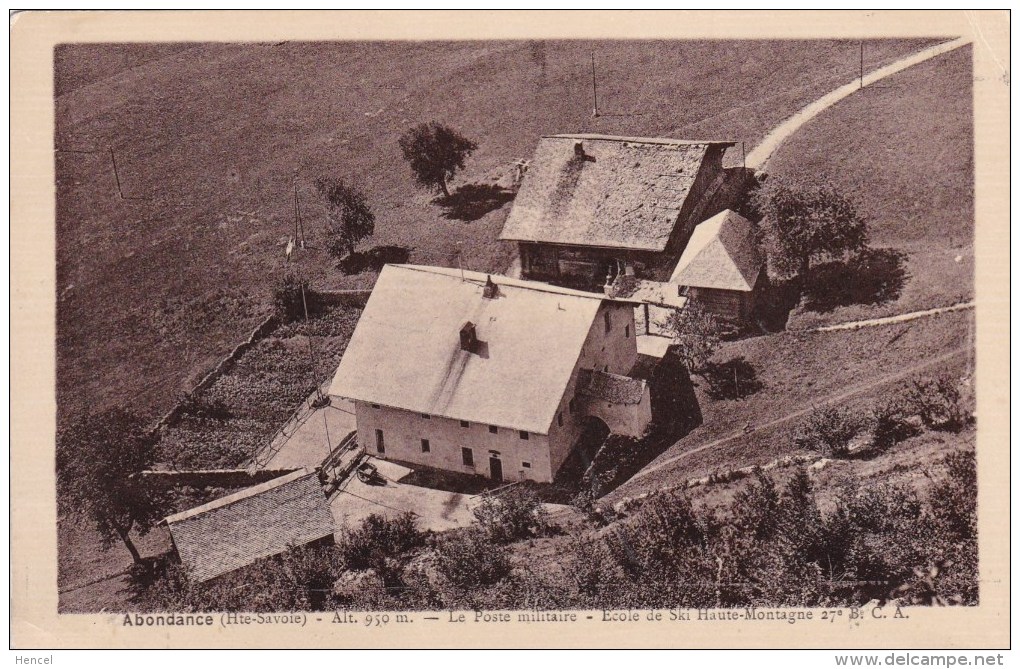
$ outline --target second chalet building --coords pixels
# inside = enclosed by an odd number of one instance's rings
[[[622,268],[641,277],[665,280],[662,271],[676,263],[696,224],[728,206],[731,188],[739,188],[741,174],[723,169],[723,155],[733,142],[624,137],[581,134],[542,137],[499,239],[517,243],[523,277],[584,289],[597,289]]]
[[[638,360],[633,303],[541,283],[446,268],[388,264],[381,273],[331,384],[330,395],[350,399],[355,403],[358,442],[369,454],[434,468],[489,477],[495,481],[532,480],[549,483],[593,420],[602,422],[614,433],[640,437],[651,421],[650,389],[645,381],[628,376]]]

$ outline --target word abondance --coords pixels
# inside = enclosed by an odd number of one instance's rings
[[[214,626],[214,616],[210,614],[124,614],[123,626],[145,627],[166,626]]]

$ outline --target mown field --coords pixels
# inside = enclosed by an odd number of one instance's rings
[[[768,166],[770,175],[828,180],[858,203],[871,222],[872,245],[905,253],[905,280],[899,283],[894,299],[873,304],[850,304],[823,311],[801,308],[792,313],[787,327],[805,327],[939,307],[974,299],[974,170],[972,84],[972,47],[966,46],[913,67],[857,92],[807,124],[780,148]]]
[[[395,141],[407,126],[434,118],[449,123],[480,144],[456,185],[508,183],[511,162],[530,155],[541,133],[582,132],[720,138],[753,143],[794,110],[855,75],[858,65],[857,41],[720,42],[527,42],[120,45],[64,45],[57,49],[56,98],[58,373],[59,421],[80,408],[125,404],[157,416],[267,314],[268,292],[284,271],[283,244],[293,229],[296,181],[309,240],[321,249],[323,213],[312,192],[314,179],[328,175],[350,177],[365,190],[377,216],[376,235],[362,246],[395,245],[409,249],[411,262],[453,265],[458,249],[465,268],[503,270],[511,254],[495,241],[509,206],[462,216],[433,204],[431,195],[415,190]],[[320,250],[302,257],[299,269],[319,287],[369,287],[375,274],[344,276]],[[868,41],[865,66],[871,68],[923,47],[933,40]],[[594,49],[599,64],[600,118],[591,118],[590,54]],[[124,198],[120,198],[109,151],[113,148]]]

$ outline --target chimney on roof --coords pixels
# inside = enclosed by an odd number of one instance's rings
[[[491,275],[487,275],[487,279],[483,291],[483,298],[488,299],[495,299],[500,294],[496,283],[491,280]]]
[[[585,153],[584,149],[583,142],[579,140],[574,142],[574,152],[576,157],[580,159],[584,157]]]
[[[475,325],[472,322],[468,321],[462,327],[459,334],[460,338],[460,349],[470,352],[474,352],[477,348],[477,337]]]

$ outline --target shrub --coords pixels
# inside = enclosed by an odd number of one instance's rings
[[[909,405],[902,396],[896,395],[882,402],[873,408],[871,417],[874,431],[872,443],[872,447],[879,451],[887,450],[896,444],[919,433],[918,427],[910,421],[912,414]]]
[[[966,410],[956,381],[947,376],[942,376],[932,379],[928,378],[912,381],[905,397],[912,412],[920,417],[925,426],[931,429],[957,432],[969,422],[969,416]]]
[[[488,536],[479,528],[471,528],[463,532],[447,534],[439,539],[435,545],[438,572],[452,585],[462,590],[473,590],[495,584],[510,573],[512,566],[508,552],[504,547],[489,540]]]
[[[343,535],[338,542],[338,547],[344,563],[348,569],[360,570],[372,568],[382,572],[386,570],[386,560],[400,557],[412,549],[425,545],[426,534],[417,528],[414,513],[406,512],[395,518],[388,518],[374,513],[364,520],[359,528]]]
[[[504,544],[523,539],[545,535],[549,528],[547,517],[539,499],[532,489],[519,485],[508,489],[498,496],[487,496],[473,512],[481,529],[492,542]]]
[[[846,457],[849,453],[850,442],[860,431],[860,422],[848,411],[833,405],[826,405],[813,410],[795,435],[795,443],[800,447],[821,452],[828,456],[837,458]]]

